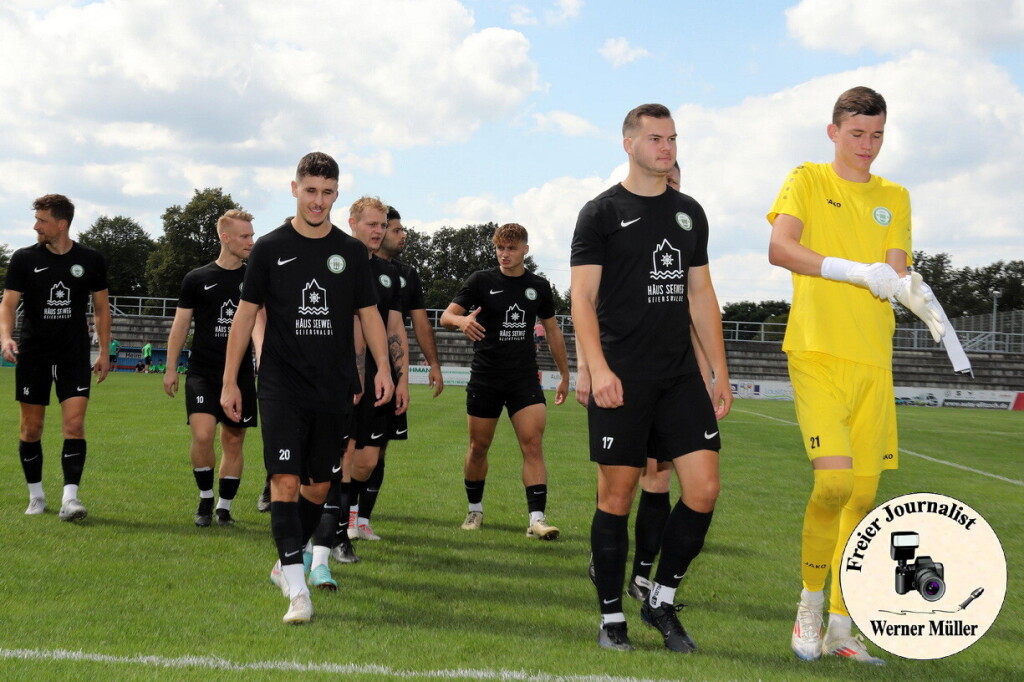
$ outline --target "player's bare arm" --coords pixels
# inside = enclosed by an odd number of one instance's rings
[[[242,400],[241,393],[237,384],[238,372],[243,358],[249,346],[259,309],[259,305],[242,299],[234,315],[226,346],[225,363],[222,386],[221,405],[225,412],[235,421],[241,420]]]
[[[358,390],[353,397],[353,404],[358,404],[361,397],[365,390],[365,377],[366,343],[365,338],[363,334],[359,316],[356,313],[353,320],[354,344],[354,353],[357,371],[358,385]]]
[[[564,337],[555,317],[541,320],[551,352],[560,373],[560,380],[556,388],[556,394],[555,405],[561,405],[568,394],[569,374],[568,357]]]
[[[468,315],[466,309],[452,302],[442,314],[440,321],[441,325],[448,329],[460,331],[473,341],[479,341],[484,339],[485,329],[475,319],[481,310],[480,306]]]
[[[872,294],[880,298],[889,298],[897,292],[900,276],[889,262],[861,263],[818,253],[800,243],[803,226],[802,221],[794,216],[780,213],[773,221],[769,249],[769,262],[801,275],[818,276],[828,279],[846,282],[869,289]],[[901,270],[906,271],[905,260]]]
[[[720,309],[711,279],[709,265],[688,268],[688,298],[691,320],[714,376],[714,383],[712,391],[712,402],[718,420],[724,417],[729,413],[733,399],[727,366],[722,329]]]
[[[111,335],[111,315],[109,301],[109,293],[107,289],[92,292],[92,298],[94,313],[94,322],[99,341],[100,352],[94,365],[93,370],[97,377],[97,383],[103,382],[110,370],[109,355],[101,350],[109,347]]]
[[[392,309],[389,313],[387,329],[388,348],[391,365],[394,369],[397,379],[395,387],[396,405],[395,415],[402,414],[407,410],[409,401],[409,365],[408,338],[402,314],[398,311]]]
[[[164,389],[168,396],[175,397],[179,387],[179,383],[177,371],[177,363],[186,340],[193,313],[192,309],[177,307],[167,341],[167,366],[164,373],[163,382]]]
[[[578,335],[574,335],[574,341],[576,352],[577,366],[576,397],[578,402],[585,407],[589,406],[590,392],[590,374],[587,366],[585,357],[580,344]]]
[[[266,311],[264,307],[260,305],[256,318],[252,334],[252,343],[255,354],[256,368],[258,370],[260,365],[266,326]]]
[[[437,351],[435,337],[426,310],[420,309],[410,310],[410,314],[416,339],[425,359],[429,366],[429,384],[433,390],[434,399],[444,390],[444,383]]]
[[[390,377],[389,364],[389,356],[387,344],[387,333],[376,306],[372,305],[358,309],[358,313],[367,347],[377,366],[377,370],[374,380],[375,395],[377,399],[374,405],[379,406],[388,402],[394,393],[395,387]]]
[[[21,292],[5,289],[2,301],[0,301],[0,350],[2,350],[3,356],[8,362],[17,363],[18,347],[17,343],[13,338],[16,310],[20,300]]]
[[[601,276],[603,268],[598,265],[581,265],[571,267],[571,282],[572,316],[577,339],[587,360],[591,383],[591,393],[597,405],[603,408],[614,408],[623,405],[623,391],[621,381],[610,369],[605,358],[600,340],[600,332],[596,308]]]

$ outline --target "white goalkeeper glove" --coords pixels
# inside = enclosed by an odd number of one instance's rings
[[[900,279],[893,268],[889,265],[881,262],[868,264],[832,257],[825,257],[821,267],[821,277],[832,280],[847,282],[869,289],[872,294],[881,299],[888,299],[895,295],[900,283]]]
[[[916,272],[912,272],[899,280],[900,284],[895,294],[896,300],[922,320],[928,328],[935,342],[939,343],[945,331],[942,315],[938,306],[933,304],[935,298],[931,289],[923,280],[922,276]]]

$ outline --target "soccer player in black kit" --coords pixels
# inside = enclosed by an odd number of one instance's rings
[[[652,103],[630,111],[623,124],[623,146],[630,159],[627,179],[587,203],[579,214],[571,251],[573,321],[581,357],[581,372],[587,372],[591,389],[588,416],[591,460],[598,465],[597,506],[591,528],[591,545],[601,622],[597,643],[604,648],[631,649],[622,607],[622,593],[629,542],[628,517],[638,480],[649,455],[673,463],[683,493],[665,523],[659,562],[649,596],[640,609],[643,620],[660,631],[669,650],[685,653],[697,648],[676,617],[675,592],[688,567],[703,545],[719,490],[718,459],[720,441],[716,419],[726,416],[732,399],[727,370],[719,309],[708,269],[706,215],[693,198],[667,188],[666,179],[676,159],[676,131],[669,109]],[[716,378],[711,399],[696,363],[690,339],[691,320]]]
[[[254,373],[251,353],[244,355],[238,375],[243,407],[241,420],[235,422],[225,414],[220,402],[227,338],[234,313],[238,306],[245,269],[244,263],[253,246],[252,214],[232,209],[219,218],[217,224],[221,250],[216,260],[190,272],[184,278],[174,320],[167,341],[167,359],[163,382],[165,392],[173,399],[179,388],[177,365],[193,318],[195,325],[185,386],[187,419],[192,435],[190,458],[200,498],[193,520],[198,527],[210,527],[215,512],[218,525],[232,525],[231,506],[239,487],[243,466],[244,430],[258,425]],[[215,511],[213,490],[215,457],[214,444],[218,421],[221,425],[220,435],[222,454],[218,485],[219,500]],[[262,339],[265,320],[261,310],[253,334],[258,346]]]
[[[392,377],[395,388],[391,401],[382,405],[377,403],[372,392],[362,392],[354,410],[347,450],[344,457],[346,484],[339,475],[332,483],[321,520],[313,538],[310,579],[311,586],[330,591],[338,589],[328,566],[328,557],[333,548],[336,560],[342,563],[354,563],[360,560],[352,552],[347,518],[339,524],[338,519],[345,511],[341,507],[352,503],[357,504],[376,465],[380,448],[385,445],[392,429],[388,424],[398,415],[404,414],[409,400],[406,332],[400,310],[400,286],[397,270],[389,263],[372,254],[379,246],[386,227],[386,206],[377,198],[364,196],[351,205],[348,223],[353,235],[364,247],[363,258],[368,260],[377,297],[377,311],[387,334],[389,361],[382,369]],[[356,365],[361,377],[370,377],[379,371],[376,358],[366,354],[361,342],[360,321],[357,321],[355,337]]]
[[[47,508],[42,483],[43,456],[41,442],[46,408],[50,399],[51,385],[55,385],[62,412],[63,444],[61,458],[64,482],[60,519],[67,522],[85,518],[88,512],[77,496],[86,457],[84,420],[90,394],[90,372],[97,374],[97,383],[104,381],[109,369],[109,355],[103,351],[110,345],[110,317],[106,262],[101,254],[70,240],[69,229],[74,216],[74,204],[64,195],[50,194],[34,200],[36,245],[16,250],[10,260],[0,312],[0,349],[8,362],[16,362],[15,397],[20,403],[20,432],[19,453],[31,500],[25,514],[43,514]],[[95,326],[101,351],[94,365],[90,368],[90,342],[86,317],[90,294],[93,302]],[[12,339],[19,302],[23,302],[24,315],[20,343]]]
[[[409,317],[420,349],[429,368],[428,381],[433,390],[433,397],[437,397],[444,388],[444,384],[437,352],[433,328],[427,314],[421,281],[417,272],[412,266],[402,262],[397,259],[404,249],[406,234],[399,212],[390,205],[387,210],[387,228],[375,255],[396,267],[400,287],[401,313]],[[387,442],[381,446],[376,465],[366,482],[366,488],[360,493],[358,504],[351,506],[348,527],[349,539],[381,540],[369,524],[384,478],[388,443],[394,440],[407,440],[409,436],[407,410],[389,420]]]
[[[332,157],[316,151],[301,158],[291,188],[297,203],[296,216],[257,241],[248,260],[241,298],[228,339],[221,402],[226,414],[236,422],[243,418],[242,396],[238,384],[238,370],[249,345],[259,308],[266,311],[266,327],[260,362],[258,396],[265,465],[271,477],[271,527],[279,558],[270,577],[291,602],[283,620],[287,623],[308,623],[314,611],[304,576],[303,547],[317,525],[331,482],[341,471],[348,417],[358,382],[355,366],[353,316],[358,314],[368,347],[380,366],[387,367],[386,333],[376,308],[376,299],[364,245],[335,227],[330,220],[330,211],[338,195],[339,167]],[[381,405],[390,400],[394,388],[388,372],[382,371],[365,381]]]
[[[560,529],[548,523],[545,515],[547,498],[547,474],[543,457],[542,442],[546,421],[546,402],[539,382],[533,331],[536,320],[540,319],[547,333],[548,342],[561,376],[556,392],[556,406],[563,403],[568,391],[568,363],[564,339],[555,319],[552,291],[548,280],[525,270],[524,260],[529,250],[527,231],[520,225],[512,223],[499,226],[492,239],[500,266],[472,273],[441,317],[442,326],[461,331],[474,342],[474,355],[467,392],[467,415],[469,442],[464,469],[464,479],[469,507],[462,529],[479,531],[483,518],[482,500],[488,467],[487,456],[502,409],[507,408],[523,457],[523,483],[525,487],[529,517],[526,535],[544,540],[557,539]]]

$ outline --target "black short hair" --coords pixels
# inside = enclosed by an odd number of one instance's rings
[[[64,220],[70,225],[73,220],[75,211],[74,205],[66,196],[59,194],[46,194],[34,200],[32,207],[34,211],[44,210],[48,210],[54,219],[59,220]]]
[[[387,221],[389,222],[392,220],[400,220],[401,216],[399,212],[392,206],[388,206],[387,215]]]
[[[640,126],[640,119],[645,116],[655,118],[671,118],[671,113],[669,109],[663,105],[655,103],[641,105],[630,111],[625,117],[622,128],[623,137],[630,137],[635,130]]]
[[[339,179],[340,171],[338,164],[332,157],[322,152],[312,152],[301,158],[296,171],[296,181],[308,176],[313,177],[324,177],[324,178],[337,181]]]

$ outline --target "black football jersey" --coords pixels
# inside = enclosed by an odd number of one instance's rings
[[[19,361],[53,363],[60,361],[88,363],[90,358],[90,341],[86,316],[91,293],[108,289],[106,260],[99,252],[74,242],[69,252],[61,255],[54,254],[42,243],[16,250],[10,260],[5,285],[6,289],[20,292],[24,315],[19,346]]]
[[[536,371],[536,350],[533,338],[533,329],[537,319],[547,319],[554,316],[554,304],[550,284],[545,278],[529,272],[517,277],[503,275],[498,267],[472,273],[452,301],[468,311],[476,307],[482,308],[476,320],[485,329],[485,339],[474,342],[474,356],[472,367],[473,372],[491,372],[517,370]]]
[[[698,370],[690,343],[690,319],[687,292],[688,268],[708,265],[708,224],[704,210],[693,198],[669,188],[659,196],[649,197],[632,194],[619,183],[586,204],[580,212],[572,243],[570,265],[602,265],[597,307],[602,347],[610,367],[620,378],[653,379],[677,376]]]

